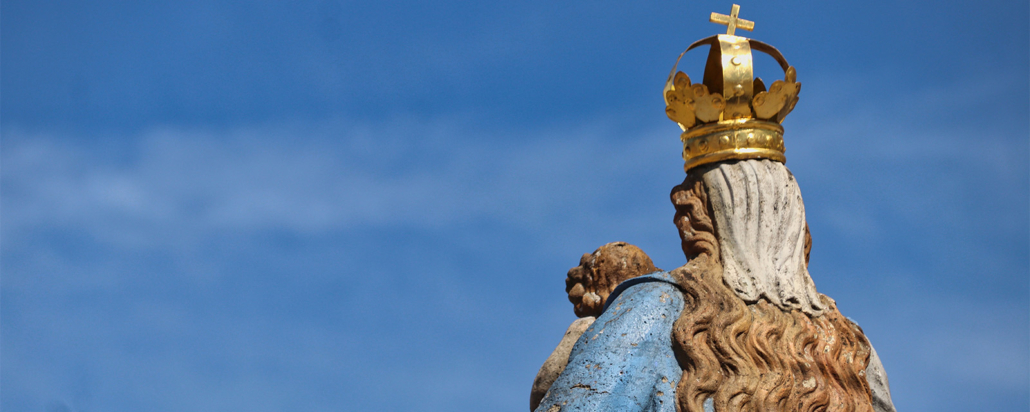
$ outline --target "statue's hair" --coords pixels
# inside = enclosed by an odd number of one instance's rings
[[[580,265],[569,269],[566,281],[566,293],[570,293],[570,300],[574,305],[574,310],[577,317],[594,316],[600,316],[604,308],[603,304],[618,285],[626,280],[660,270],[655,267],[651,259],[639,247],[623,242],[611,242],[600,247],[591,254],[584,254],[580,261]],[[574,298],[572,292],[573,288],[579,288],[579,298]]]
[[[872,411],[870,388],[864,375],[870,356],[870,346],[861,329],[842,316],[832,300],[820,294],[818,305],[823,308],[817,316],[795,308],[777,306],[764,295],[753,301],[746,301],[726,284],[720,251],[720,243],[707,184],[701,173],[691,173],[682,184],[673,189],[671,197],[676,209],[675,221],[681,234],[682,246],[689,263],[672,272],[684,293],[685,308],[673,328],[673,346],[684,373],[677,389],[678,410],[685,412],[702,412],[709,398],[715,411]],[[806,265],[811,244],[806,225],[803,246]]]

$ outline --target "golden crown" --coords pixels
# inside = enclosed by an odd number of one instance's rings
[[[711,13],[710,22],[728,25],[727,34],[712,36],[693,43],[680,55],[671,71],[663,92],[666,104],[666,114],[684,130],[681,137],[685,170],[708,163],[732,159],[766,158],[785,163],[782,121],[797,104],[800,83],[796,82],[796,71],[774,47],[762,42],[734,35],[735,29],[753,30],[754,22],[738,18],[739,6],[734,3],[729,16],[716,13]],[[686,53],[702,45],[711,45],[702,83],[692,84],[688,76],[676,70],[679,62]],[[752,50],[760,51],[773,57],[785,72],[785,80],[775,80],[767,90],[763,81],[753,76]]]

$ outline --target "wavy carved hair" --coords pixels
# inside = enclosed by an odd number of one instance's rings
[[[671,197],[676,209],[675,222],[681,235],[682,248],[688,259],[688,264],[672,272],[684,292],[685,308],[673,328],[674,349],[684,373],[677,390],[679,410],[685,412],[702,412],[707,401],[719,412],[740,411],[872,411],[870,390],[864,372],[869,362],[870,346],[861,329],[841,315],[831,298],[817,295],[825,309],[819,315],[811,315],[795,308],[785,309],[773,304],[765,297],[748,303],[728,287],[724,278],[718,239],[707,188],[701,172],[691,172],[683,183],[672,190]],[[804,257],[806,265],[811,242],[805,226]]]

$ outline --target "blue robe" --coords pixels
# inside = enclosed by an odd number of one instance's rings
[[[649,411],[676,412],[676,397],[675,390],[682,375],[682,371],[672,350],[671,331],[684,306],[683,296],[672,277],[666,272],[656,272],[649,275],[634,278],[619,285],[608,298],[603,313],[583,334],[572,349],[567,366],[550,388],[535,412],[578,411]]]
[[[672,327],[684,307],[683,295],[673,278],[666,272],[656,272],[628,280],[618,286],[608,298],[603,312],[577,341],[570,354],[567,366],[550,388],[535,412],[582,411],[645,411],[676,412],[676,397],[675,390],[683,373],[672,350]],[[871,354],[865,377],[872,390],[873,409],[877,412],[895,412],[885,371],[874,349],[870,348]],[[715,411],[712,399],[708,398],[702,406],[706,412]]]

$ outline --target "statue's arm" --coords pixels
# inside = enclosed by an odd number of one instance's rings
[[[675,411],[675,389],[682,374],[672,350],[671,337],[672,326],[683,308],[683,297],[676,286],[662,281],[651,281],[633,285],[618,296],[577,341],[569,357],[568,364],[549,390],[536,412],[563,411]]]
[[[874,412],[896,412],[891,397],[887,374],[877,353],[871,342],[869,342],[870,355],[867,367],[864,372],[866,380],[870,388],[873,408]],[[846,318],[851,324],[861,335],[865,336],[864,330],[852,319]]]
[[[576,319],[569,327],[565,333],[561,341],[541,367],[533,383],[530,402],[530,411],[535,410],[553,383],[564,370],[566,366],[572,350],[575,343],[586,330],[595,320],[596,318],[592,316],[585,317]]]
[[[866,379],[870,386],[872,398],[873,408],[875,412],[897,412],[892,402],[887,376],[884,368],[874,348],[870,345],[870,356],[869,363],[865,371]]]

